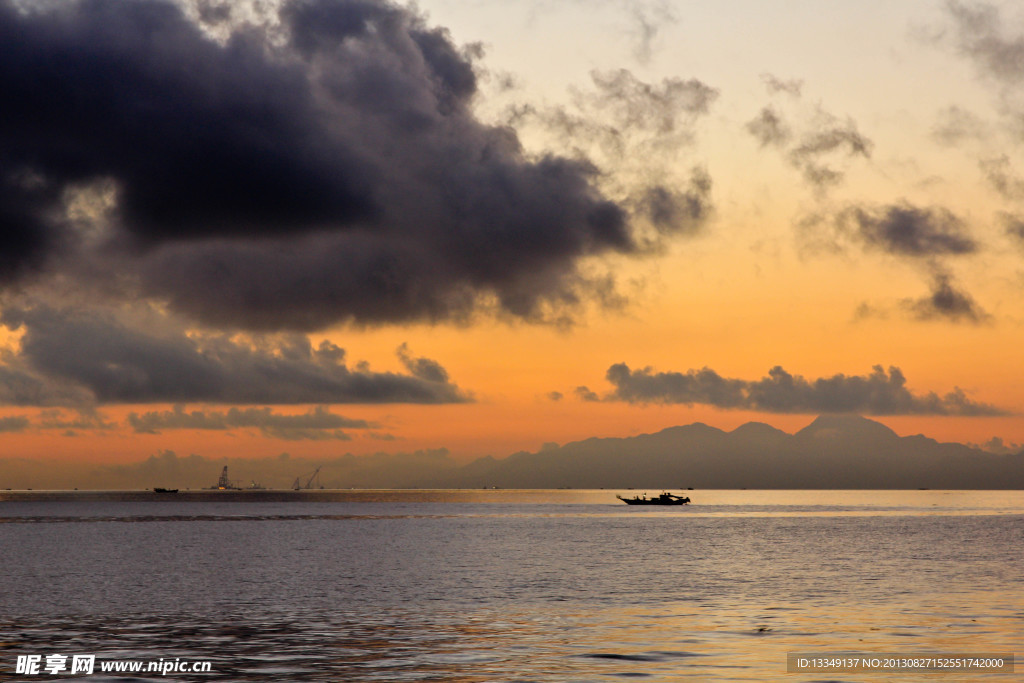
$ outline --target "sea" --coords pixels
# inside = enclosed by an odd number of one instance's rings
[[[483,682],[1024,680],[1024,491],[686,491],[692,504],[679,507],[627,506],[616,498],[661,491],[563,490],[395,490],[391,491],[213,492],[0,492],[0,680],[191,681],[421,681]]]

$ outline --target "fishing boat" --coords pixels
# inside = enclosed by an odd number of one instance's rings
[[[684,505],[690,503],[689,497],[681,496],[667,492],[663,492],[656,497],[648,498],[645,493],[643,496],[635,496],[632,498],[625,498],[620,495],[616,495],[617,498],[629,505]]]

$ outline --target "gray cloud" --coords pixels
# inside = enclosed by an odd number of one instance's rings
[[[901,256],[916,258],[946,255],[958,255],[971,254],[978,250],[978,244],[969,234],[963,221],[947,209],[940,207],[921,208],[904,203],[873,207],[851,206],[836,215],[836,227],[841,233],[852,237],[870,248]]]
[[[1005,199],[1014,200],[1024,198],[1024,181],[1014,173],[1009,158],[1005,155],[996,158],[981,160],[979,165],[991,187]]]
[[[904,312],[919,320],[937,320],[978,323],[991,321],[992,317],[966,292],[956,286],[943,261],[953,257],[971,256],[982,249],[971,234],[964,220],[943,207],[918,207],[904,201],[898,203],[874,206],[846,206],[830,216],[818,214],[808,216],[798,224],[805,242],[810,248],[841,251],[852,242],[867,250],[880,252],[904,259],[928,275],[931,293],[919,299],[903,299],[898,303]],[[886,317],[886,309],[864,303],[860,304],[854,314],[855,321],[870,317]]]
[[[607,112],[613,125],[621,129],[632,131],[646,131],[662,134],[671,133],[692,122],[696,116],[707,114],[711,105],[718,97],[718,91],[696,79],[664,78],[659,85],[642,81],[625,68],[605,72],[595,71],[590,73],[596,91],[582,96],[597,110]]]
[[[365,436],[371,439],[381,441],[397,441],[401,439],[393,434],[387,433],[371,432],[367,432]]]
[[[741,407],[746,399],[744,393],[745,383],[740,380],[725,379],[711,369],[692,370],[685,374],[676,372],[655,373],[649,368],[633,371],[624,362],[610,366],[605,378],[616,387],[610,398],[635,403],[659,402],[692,404],[697,403],[733,408]]]
[[[1024,80],[1024,37],[1019,35],[1011,38],[1005,37],[1002,30],[1005,23],[998,9],[988,4],[973,4],[969,6],[955,0],[947,0],[947,9],[954,21],[956,31],[955,40],[960,51],[972,58],[982,71],[1002,81],[1013,84]]]
[[[888,312],[883,308],[865,301],[861,301],[856,308],[853,315],[853,320],[855,322],[871,318],[888,319]]]
[[[1024,247],[1024,217],[1016,214],[1004,213],[1001,217],[1005,232],[1010,238],[1016,242],[1018,247]]]
[[[967,140],[985,138],[987,134],[987,126],[981,119],[971,112],[957,106],[950,106],[939,113],[936,123],[932,129],[931,134],[932,138],[944,145],[953,146]]]
[[[448,384],[449,376],[446,370],[438,362],[431,359],[411,356],[407,344],[403,343],[397,350],[397,354],[400,360],[412,376],[426,382],[441,384]]]
[[[671,157],[676,163],[675,151],[693,142],[695,125],[699,118],[707,114],[719,95],[718,91],[697,79],[665,78],[658,82],[647,82],[637,78],[629,69],[590,72],[591,87],[572,90],[572,106],[537,106],[527,102],[513,105],[507,109],[507,119],[510,126],[536,125],[555,136],[556,142],[569,149],[577,156],[585,152],[587,157],[620,167],[639,153],[645,154],[645,164]]]
[[[662,28],[667,25],[676,23],[677,19],[671,7],[667,2],[660,1],[653,3],[646,3],[632,2],[628,3],[635,26],[636,42],[633,52],[637,61],[646,65],[650,60],[654,51],[654,44]]]
[[[697,234],[713,214],[712,180],[706,169],[699,165],[692,167],[688,178],[679,178],[679,149],[693,143],[697,121],[708,113],[718,94],[717,90],[696,79],[666,78],[658,82],[645,82],[626,69],[591,72],[592,88],[573,90],[573,105],[540,107],[529,104],[514,105],[507,110],[509,126],[534,126],[572,153],[593,160],[600,168],[615,171],[603,175],[604,184],[621,199],[620,204],[629,209],[635,228],[636,245],[642,250],[660,247],[666,237]]]
[[[30,426],[30,422],[28,418],[24,416],[8,416],[4,417],[0,417],[0,433],[17,432],[21,432],[26,430]]]
[[[484,125],[473,114],[479,46],[457,47],[443,27],[431,27],[415,11],[376,0],[285,0],[265,24],[238,25],[213,5],[199,13],[216,24],[218,41],[186,17],[178,5],[160,0],[78,0],[30,5],[0,0],[0,92],[5,93],[0,134],[0,284],[58,273],[133,300],[147,296],[206,324],[254,329],[320,329],[334,323],[461,319],[483,307],[533,321],[592,297],[594,284],[577,269],[580,259],[608,253],[642,254],[648,245],[632,230],[625,206],[604,196],[597,183],[599,170],[585,158],[525,154],[512,128]],[[670,79],[653,88],[622,71],[596,75],[593,104],[620,124],[660,131],[705,112],[717,93],[698,81]],[[106,208],[84,218],[69,211],[68,198],[104,184]]]
[[[364,429],[371,426],[367,421],[351,419],[332,413],[325,407],[319,406],[303,414],[291,415],[275,413],[270,407],[244,408],[233,407],[226,411],[199,410],[187,411],[184,405],[177,405],[168,411],[151,411],[140,414],[133,412],[128,414],[127,421],[136,433],[158,434],[166,429],[223,430],[251,428],[259,429],[266,437],[290,440],[323,440],[327,439],[348,440],[349,436],[340,430],[346,428]]]
[[[84,430],[93,431],[99,430],[101,431],[117,429],[117,424],[108,420],[106,416],[91,406],[79,406],[73,417],[68,417],[64,411],[59,409],[50,409],[41,411],[40,418],[35,426],[40,429],[51,430],[69,430],[75,432]]]
[[[747,131],[757,139],[762,148],[770,145],[783,146],[788,142],[792,134],[789,128],[782,119],[780,114],[771,107],[764,107],[758,115],[746,124]]]
[[[955,286],[952,276],[946,272],[937,271],[932,274],[931,291],[927,296],[917,299],[907,299],[902,302],[903,307],[914,317],[919,320],[945,320],[953,322],[965,322],[977,324],[991,321],[992,316],[982,309],[970,294]]]
[[[781,79],[769,73],[764,73],[760,75],[769,94],[774,94],[782,92],[795,97],[800,97],[802,92],[803,83],[803,79]]]
[[[71,398],[102,403],[196,402],[245,404],[358,403],[451,403],[471,400],[467,394],[447,380],[447,373],[435,361],[410,357],[406,348],[400,350],[401,359],[417,374],[378,373],[362,367],[348,368],[343,350],[327,341],[314,348],[307,337],[297,334],[237,338],[224,334],[186,334],[156,318],[147,329],[130,325],[106,312],[57,310],[42,306],[23,308],[8,305],[0,318],[0,323],[12,330],[23,329],[20,354],[6,358],[5,373],[31,379],[36,383],[4,386],[6,403],[46,405],[69,403]]]
[[[712,184],[711,178],[703,168],[697,167],[692,170],[688,187],[683,190],[660,184],[652,185],[639,191],[637,196],[632,199],[634,212],[648,220],[660,234],[692,234],[698,232],[706,223],[713,210],[710,195]]]
[[[821,160],[832,154],[844,152],[850,157],[859,156],[869,160],[873,145],[871,141],[858,132],[856,125],[851,118],[842,123],[830,116],[826,116],[818,129],[810,131],[802,135],[798,143],[789,152],[788,157],[792,165],[802,171],[805,180],[811,185],[821,190],[840,183],[844,177],[842,172],[835,170]]]
[[[1024,450],[1024,445],[1013,442],[1006,442],[1000,437],[993,437],[988,441],[981,444],[967,444],[967,445],[978,448],[1001,455],[1014,454],[1018,453]]]
[[[762,148],[775,147],[790,165],[801,173],[805,182],[820,193],[841,183],[845,177],[844,172],[833,167],[837,156],[870,159],[874,142],[860,133],[855,122],[849,117],[844,121],[818,107],[809,120],[798,126],[796,131],[788,124],[775,106],[766,106],[751,120],[744,125],[746,131],[756,139]],[[786,89],[785,83],[775,80],[765,79],[771,93]]]
[[[877,415],[923,414],[976,416],[1007,414],[995,406],[970,400],[959,387],[941,397],[937,393],[915,394],[905,387],[906,380],[899,368],[890,367],[888,373],[880,366],[874,366],[870,374],[862,376],[837,375],[811,380],[787,372],[779,366],[772,368],[766,377],[755,381],[727,378],[708,368],[685,372],[656,372],[650,367],[634,371],[622,362],[609,367],[606,377],[615,389],[602,400],[636,403],[693,404],[711,405],[718,408],[756,410],[777,413],[861,413]]]

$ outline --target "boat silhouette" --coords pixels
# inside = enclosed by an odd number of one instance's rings
[[[689,497],[681,496],[667,492],[663,492],[656,497],[648,498],[645,493],[643,496],[635,496],[632,498],[625,498],[620,495],[616,495],[617,498],[629,505],[684,505],[690,503]]]

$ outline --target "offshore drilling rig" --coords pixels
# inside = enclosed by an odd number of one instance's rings
[[[240,490],[240,487],[234,485],[228,478],[228,467],[224,465],[220,476],[216,485],[210,488],[213,490]]]

